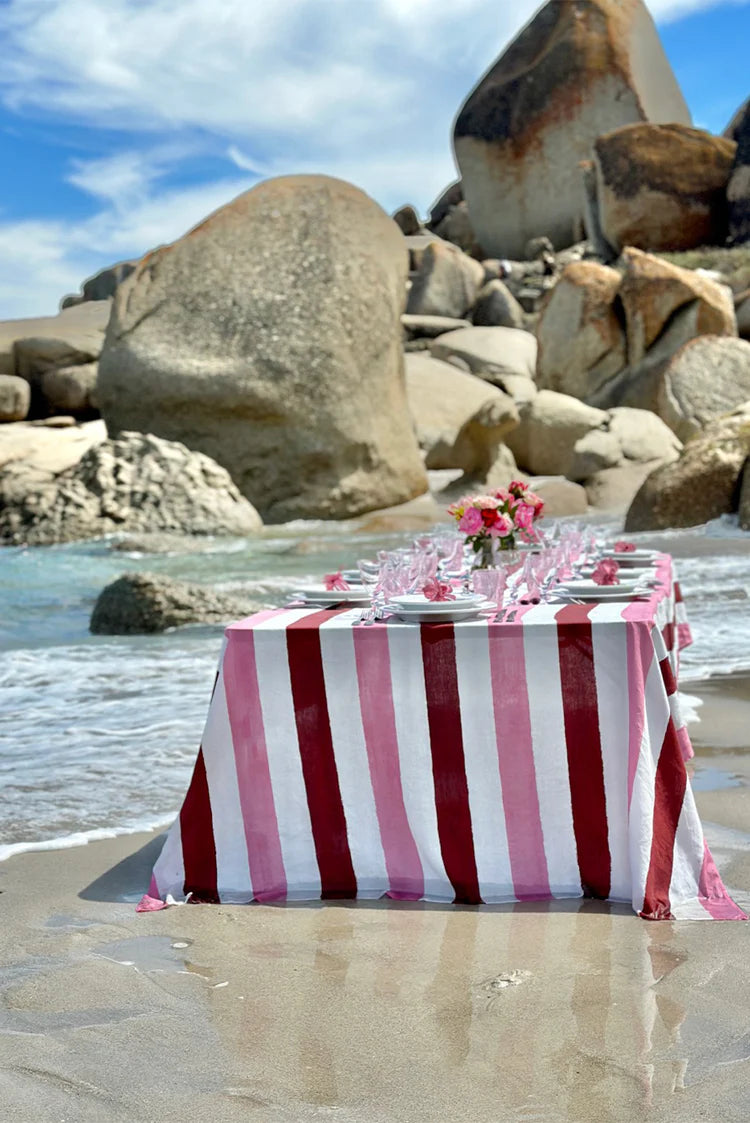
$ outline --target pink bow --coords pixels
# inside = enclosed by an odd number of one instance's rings
[[[608,586],[619,584],[619,579],[617,575],[619,570],[619,564],[613,559],[605,559],[598,564],[593,573],[592,578],[597,585]]]
[[[324,575],[324,582],[327,591],[345,591],[350,590],[350,586],[344,578],[341,571],[334,573]]]
[[[635,551],[636,547],[634,543],[622,540],[618,540],[614,546],[614,551],[617,553],[631,553]]]
[[[450,583],[440,581],[436,578],[431,578],[423,587],[422,591],[427,599],[434,602],[450,601],[454,601],[456,598]]]

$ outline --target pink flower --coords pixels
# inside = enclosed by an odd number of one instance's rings
[[[592,579],[597,585],[608,586],[619,584],[619,579],[617,575],[619,570],[619,564],[613,559],[604,559],[596,567],[592,575]]]
[[[489,530],[489,534],[493,537],[505,538],[512,534],[515,529],[515,525],[513,521],[508,515],[498,514],[494,524]]]
[[[325,588],[329,591],[346,591],[351,588],[344,578],[341,571],[324,575]]]
[[[452,590],[452,585],[447,582],[442,582],[435,578],[431,578],[423,587],[422,591],[427,599],[434,602],[453,601],[456,599],[455,595]]]
[[[473,498],[472,505],[476,508],[482,510],[495,510],[499,508],[501,504],[499,498],[489,495],[481,495]]]
[[[516,507],[513,515],[516,526],[523,530],[527,531],[531,529],[534,519],[535,512],[533,507],[524,502],[520,502]]]
[[[481,512],[475,507],[468,507],[458,523],[458,529],[463,533],[469,536],[473,535],[483,528],[483,521]]]
[[[634,552],[636,548],[634,543],[623,540],[620,540],[615,543],[614,547],[615,553],[629,553]]]

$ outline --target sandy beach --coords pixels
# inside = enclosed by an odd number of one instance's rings
[[[133,912],[162,839],[139,834],[74,849],[18,855],[0,866],[0,1098],[7,1123],[94,1123],[221,1120],[294,1121],[326,1118],[355,1123],[636,1120],[745,1120],[750,1112],[750,1043],[745,1012],[750,1004],[748,929],[743,923],[645,923],[624,907],[578,901],[505,907],[461,908],[381,902],[290,906],[185,906],[142,916]],[[750,678],[735,677],[690,687],[704,702],[699,723],[692,726],[696,798],[721,875],[741,905],[750,902]]]

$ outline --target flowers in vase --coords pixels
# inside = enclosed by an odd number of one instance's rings
[[[449,507],[448,512],[456,520],[458,527],[475,553],[481,557],[481,564],[489,565],[495,549],[508,550],[516,548],[519,539],[526,542],[535,541],[538,536],[533,524],[542,516],[544,502],[521,481],[512,481],[508,488],[502,488],[490,494],[465,497]]]

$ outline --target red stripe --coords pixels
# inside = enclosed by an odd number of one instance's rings
[[[473,843],[473,838],[462,736],[454,633],[452,625],[425,624],[420,628],[438,829],[444,866],[455,892],[455,903],[481,903]]]
[[[673,622],[669,622],[662,628],[662,636],[666,650],[669,652],[673,651],[675,644],[675,628]]]
[[[593,655],[592,631],[588,613],[593,606],[568,606],[557,613],[558,644],[572,813],[582,887],[586,895],[606,899],[610,891],[611,871],[603,765],[599,730],[598,703]]]
[[[671,719],[666,731],[659,758],[655,780],[653,829],[651,853],[642,914],[651,919],[672,919],[669,891],[673,867],[675,839],[687,782],[687,775]]]
[[[659,664],[666,692],[668,697],[673,696],[677,691],[677,685],[669,658],[661,659]]]
[[[332,612],[326,611],[310,615],[288,625],[286,635],[291,684],[299,748],[315,847],[321,880],[321,898],[326,899],[356,898],[357,884],[348,843],[347,826],[340,790],[329,720],[319,632],[320,624],[332,618]]]
[[[202,746],[198,754],[191,782],[180,813],[180,822],[185,879],[183,888],[185,894],[192,893],[192,901],[218,903],[216,856],[210,799]]]

